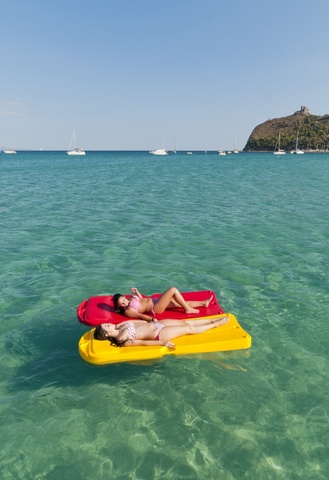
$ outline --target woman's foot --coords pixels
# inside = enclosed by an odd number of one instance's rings
[[[230,316],[226,315],[225,316],[215,320],[214,323],[215,324],[217,325],[215,326],[221,326],[227,324],[229,321],[229,317]]]
[[[185,311],[186,314],[195,314],[199,313],[199,310],[195,309],[191,307],[188,307]]]
[[[213,298],[213,296],[212,294],[209,298],[202,302],[202,306],[206,308],[208,307],[210,303]]]

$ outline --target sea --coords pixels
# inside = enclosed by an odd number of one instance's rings
[[[275,155],[268,153],[242,153],[220,156],[215,152],[171,153],[157,157],[146,152],[89,152],[83,157],[72,157],[63,152],[19,152],[15,155],[0,154],[0,241],[0,472],[1,480],[278,480],[327,480],[329,476],[329,347],[329,293],[328,276],[329,254],[329,154]],[[172,285],[183,291],[213,290],[224,310],[234,314],[242,327],[253,337],[251,349],[186,356],[170,355],[150,363],[95,365],[83,361],[78,352],[78,340],[89,328],[77,322],[76,307],[85,299],[99,294],[127,293],[135,286],[145,295],[162,292]]]

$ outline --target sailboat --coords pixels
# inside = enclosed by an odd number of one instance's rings
[[[234,154],[238,154],[239,152],[238,148],[237,147],[237,141],[235,136],[234,143],[234,148],[233,152]]]
[[[75,129],[74,129],[67,153],[69,155],[85,155],[86,153],[83,149],[79,148],[76,147],[75,142]]]
[[[8,154],[16,154],[16,151],[12,149],[6,149],[1,151],[3,152],[1,153]]]
[[[157,155],[168,155],[168,153],[166,149],[164,147],[164,141],[162,147],[162,148],[150,151],[149,152],[150,154]]]
[[[304,151],[299,149],[298,146],[298,139],[299,135],[299,131],[298,129],[296,139],[296,143],[295,150],[293,150],[292,149],[291,154],[304,154]]]
[[[276,155],[283,155],[287,153],[282,149],[280,147],[280,139],[281,133],[279,133],[278,140],[277,144],[276,145],[273,153]]]
[[[162,149],[157,149],[149,152],[150,154],[157,155],[168,155],[168,153],[166,149],[160,148]]]

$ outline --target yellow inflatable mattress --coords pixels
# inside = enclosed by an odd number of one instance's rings
[[[225,314],[229,316],[229,323],[201,334],[193,335],[187,335],[171,340],[175,345],[175,350],[170,350],[164,346],[145,346],[117,347],[111,346],[109,341],[100,341],[93,338],[93,329],[84,334],[80,339],[79,344],[79,353],[84,360],[90,363],[99,365],[122,362],[136,362],[161,358],[165,355],[186,355],[211,352],[229,351],[249,348],[251,346],[252,338],[246,331],[244,331],[233,314]],[[216,315],[204,318],[217,318],[220,316]]]

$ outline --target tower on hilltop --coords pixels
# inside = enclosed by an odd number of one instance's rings
[[[310,110],[305,106],[301,106],[301,109],[300,110],[295,112],[294,114],[299,114],[308,115],[310,114]]]

